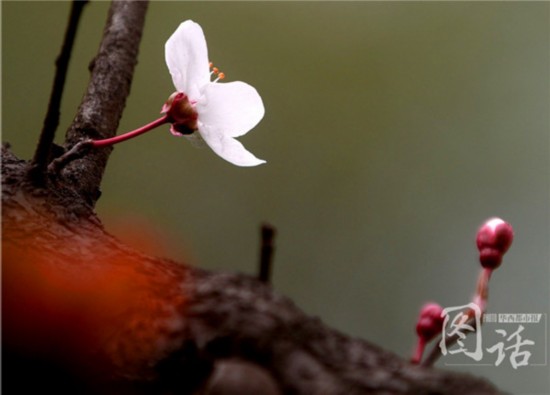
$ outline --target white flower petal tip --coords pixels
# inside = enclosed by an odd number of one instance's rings
[[[257,158],[253,154],[246,150],[246,155],[239,155],[238,157],[234,157],[230,159],[225,159],[229,162],[237,166],[242,167],[253,167],[261,165],[267,163],[265,160]]]
[[[255,157],[252,153],[245,149],[241,142],[231,137],[229,137],[221,133],[219,129],[204,125],[198,129],[200,133],[206,143],[218,156],[235,165],[243,167],[251,167],[266,163],[266,161]]]
[[[260,122],[266,112],[261,97],[254,87],[246,83],[238,81],[227,83],[217,83],[226,76],[210,64],[205,37],[201,27],[190,19],[181,24],[167,41],[165,47],[165,56],[167,65],[177,91],[185,94],[195,115],[196,124],[190,125],[188,129],[198,131],[196,138],[203,141],[218,155],[234,165],[247,167],[260,165],[267,162],[256,157],[248,151],[244,147],[235,137],[243,136]],[[170,128],[173,135],[181,135],[176,129]],[[211,81],[211,75],[215,76],[215,80]],[[177,118],[170,118],[175,123]]]
[[[205,139],[206,143],[210,146],[215,153],[225,160],[237,166],[244,167],[254,167],[266,163],[266,161],[258,158],[248,151],[244,147],[240,142],[232,138],[225,138],[220,141],[218,139],[219,145],[212,145],[210,141],[206,138]]]

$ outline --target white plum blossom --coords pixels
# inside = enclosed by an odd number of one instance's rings
[[[192,140],[203,140],[217,155],[238,166],[255,166],[266,162],[248,152],[236,138],[245,134],[260,122],[265,112],[262,100],[255,88],[246,83],[238,81],[226,83],[218,82],[220,78],[211,81],[212,75],[204,33],[200,25],[188,19],[181,24],[167,41],[165,47],[165,59],[177,92],[173,94],[163,108],[163,112],[167,113],[172,119],[171,133],[175,135],[188,137]]]

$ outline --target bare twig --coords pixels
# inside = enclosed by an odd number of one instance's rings
[[[260,262],[260,268],[258,278],[261,281],[265,283],[270,283],[271,270],[274,247],[273,242],[276,231],[274,227],[268,224],[263,224],[261,228],[261,239]]]
[[[53,174],[57,173],[64,167],[69,163],[77,159],[79,159],[89,152],[89,150],[93,147],[92,140],[83,140],[76,144],[69,150],[59,157],[53,160],[48,166],[48,173]]]
[[[50,156],[51,149],[59,122],[61,101],[71,54],[78,26],[83,9],[89,0],[74,0],[72,3],[71,11],[61,51],[56,61],[56,71],[47,112],[34,156],[29,171],[29,175],[36,184],[42,184],[44,180],[44,175]]]

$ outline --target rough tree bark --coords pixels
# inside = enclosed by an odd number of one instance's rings
[[[319,319],[307,316],[288,299],[258,280],[245,275],[209,272],[165,259],[145,255],[126,246],[105,231],[94,211],[110,149],[94,150],[60,170],[47,174],[45,185],[37,185],[28,177],[29,163],[14,156],[6,145],[2,149],[4,372],[4,389],[19,393],[29,393],[37,388],[53,390],[57,393],[170,394],[446,394],[498,394],[498,390],[485,380],[462,374],[415,366],[395,355],[365,341],[349,337],[324,325]],[[106,138],[114,135],[129,92],[147,5],[143,2],[116,1],[112,4],[99,52],[90,65],[91,77],[87,92],[66,137],[66,149],[87,138]]]

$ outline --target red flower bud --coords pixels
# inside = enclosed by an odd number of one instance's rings
[[[420,312],[419,319],[416,326],[416,331],[419,337],[425,341],[429,341],[442,331],[443,319],[442,315],[443,309],[439,304],[435,303],[426,303],[422,308]]]
[[[508,223],[499,218],[492,218],[484,223],[479,230],[476,237],[476,241],[477,247],[480,253],[480,263],[484,268],[495,269],[501,265],[502,257],[512,244],[514,234],[512,226]]]
[[[426,344],[442,331],[443,323],[443,319],[442,314],[443,310],[441,306],[436,303],[427,303],[421,309],[416,327],[416,331],[418,336],[418,340],[416,348],[412,357],[411,358],[411,362],[417,364],[419,363],[423,355]]]

